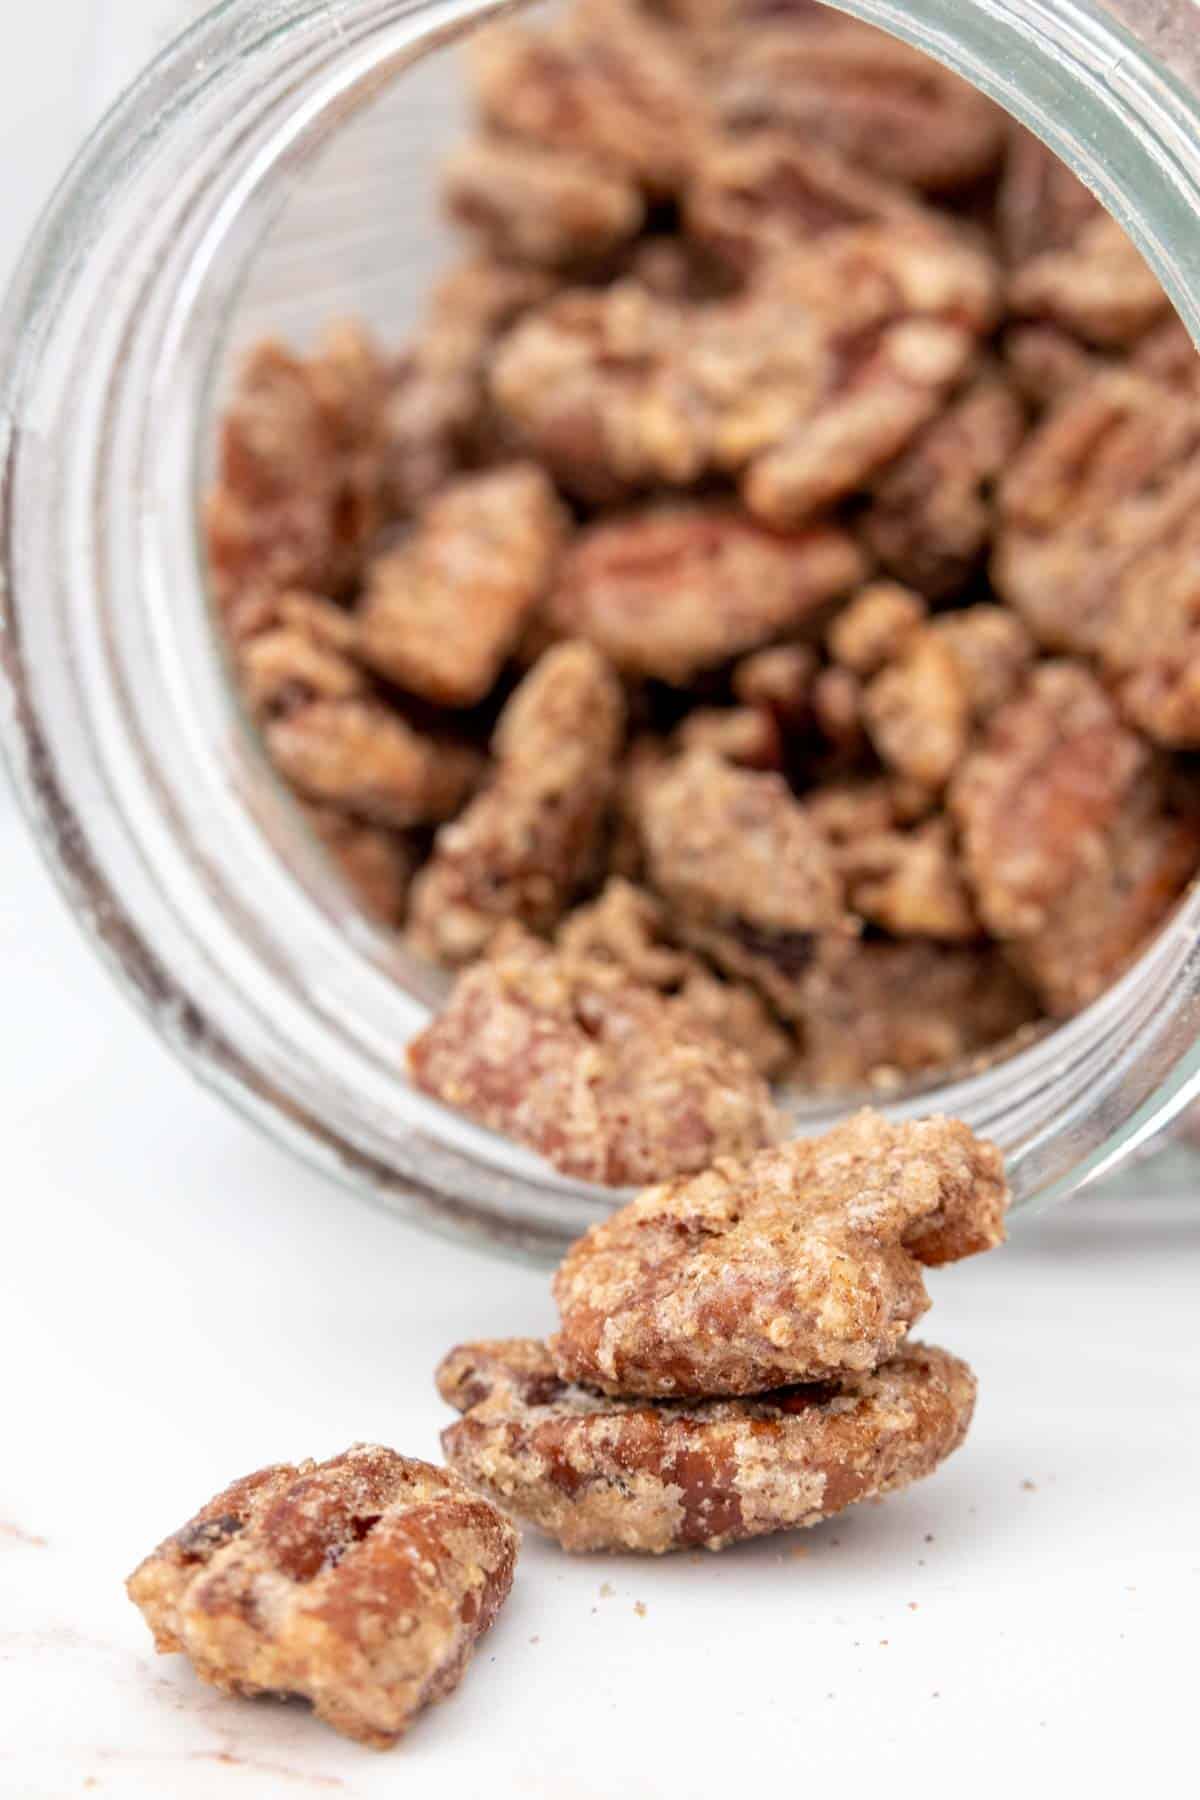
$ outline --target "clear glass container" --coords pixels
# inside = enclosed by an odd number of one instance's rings
[[[434,209],[436,161],[460,128],[463,104],[453,40],[500,7],[483,0],[228,0],[164,54],[101,124],[63,183],[27,255],[2,317],[2,734],[19,796],[73,909],[127,991],[191,1069],[259,1123],[359,1189],[432,1225],[526,1252],[550,1253],[614,1203],[612,1194],[563,1181],[531,1155],[456,1118],[406,1083],[402,1052],[443,983],[359,915],[268,767],[227,683],[204,592],[195,502],[207,479],[212,418],[236,353],[265,330],[303,339],[333,313],[362,313],[394,342],[404,336],[448,247]],[[1075,167],[1126,226],[1160,275],[1194,336],[1200,323],[1200,16],[1189,0],[861,0],[847,8],[931,52],[1007,106]],[[994,1066],[894,1097],[894,1115],[941,1109],[963,1117],[1002,1143],[1020,1206],[1064,1196],[1147,1146],[1200,1087],[1200,894],[1194,892],[1126,976],[1087,1011]],[[835,1110],[811,1108],[798,1125],[809,1129]]]

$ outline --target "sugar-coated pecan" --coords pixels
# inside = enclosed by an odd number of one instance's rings
[[[618,1186],[634,1185],[705,1167],[719,1154],[744,1154],[776,1139],[780,1126],[767,1087],[747,1057],[706,1028],[687,1004],[630,981],[618,967],[564,957],[513,925],[496,941],[489,956],[460,975],[446,1010],[409,1046],[409,1067],[418,1086],[480,1123],[529,1145],[564,1173],[578,1179]]]
[[[548,478],[537,465],[518,463],[462,479],[442,490],[423,510],[408,541],[370,564],[358,613],[357,647],[364,661],[404,689],[445,706],[469,706],[486,696],[530,615],[551,584],[567,524]]]
[[[463,1677],[476,1640],[489,1628],[510,1590],[519,1539],[508,1519],[454,1474],[382,1447],[360,1444],[324,1463],[274,1464],[231,1484],[153,1552],[128,1579],[127,1590],[153,1632],[158,1652],[185,1652],[201,1679],[232,1695],[294,1694],[309,1699],[317,1716],[344,1734],[380,1749],[396,1744],[423,1707],[450,1696]]]
[[[373,698],[327,699],[318,697],[267,721],[263,735],[270,758],[283,777],[306,799],[338,808],[373,823],[399,828],[447,819],[456,812],[479,779],[480,757],[472,748],[432,737],[414,728],[401,716]]]
[[[779,770],[782,764],[783,748],[779,731],[772,714],[762,709],[739,707],[696,708],[686,717],[674,735],[672,743],[680,752],[707,751],[739,767],[761,770]]]
[[[726,129],[792,131],[803,140],[830,145],[864,168],[912,188],[943,192],[966,188],[996,168],[1005,144],[1005,116],[979,92],[931,58],[887,34],[824,8],[732,30],[725,42],[726,57],[716,69],[716,111]],[[720,55],[720,39],[709,51],[715,63]]]
[[[1025,410],[1007,379],[988,372],[974,382],[919,434],[876,483],[861,525],[867,545],[886,569],[930,599],[951,595],[961,589],[989,545],[993,532],[993,490],[1026,434]]]
[[[756,651],[741,659],[733,669],[732,682],[735,695],[744,707],[769,713],[783,732],[794,732],[801,728],[810,715],[813,685],[818,666],[815,650],[804,644],[782,644]]]
[[[339,701],[367,695],[371,688],[365,673],[354,659],[355,631],[351,615],[333,603],[295,589],[275,595],[258,594],[255,609],[239,603],[230,614],[238,635],[234,639],[234,664],[240,690],[252,717],[261,722],[317,700]]]
[[[1015,391],[1035,413],[1040,414],[1055,405],[1104,366],[1100,357],[1059,326],[1046,323],[1019,323],[1005,330],[1003,345],[1004,364]]]
[[[1118,584],[1142,555],[1170,541],[1193,511],[1200,484],[1200,417],[1186,399],[1166,393],[1158,383],[1123,369],[1102,372],[1069,393],[1028,440],[1001,485],[998,540],[993,562],[993,580],[1047,648],[1093,653],[1102,641]]]
[[[933,790],[943,787],[964,754],[969,740],[971,713],[970,693],[959,660],[940,634],[926,626],[909,635],[896,660],[873,678],[862,697],[865,725],[882,760],[897,773]]]
[[[1106,691],[1080,666],[1066,662],[1040,665],[1017,696],[999,710],[953,784],[949,803],[961,826],[964,864],[985,924],[997,938],[1014,940],[1013,955],[1051,1013],[1069,1013],[1101,991],[1162,920],[1200,861],[1200,821],[1173,813],[1165,768],[1141,738],[1123,723]]]
[[[632,1551],[656,1554],[682,1548],[719,1549],[741,1539],[816,1523],[853,1503],[900,1488],[931,1473],[963,1441],[974,1409],[975,1381],[967,1365],[933,1347],[909,1343],[878,1370],[824,1385],[789,1388],[755,1398],[660,1402],[611,1399],[559,1380],[546,1347],[535,1339],[462,1345],[444,1359],[437,1376],[441,1396],[464,1415],[442,1434],[444,1454],[464,1478],[571,1551]]]
[[[1099,202],[1062,160],[1029,131],[1010,121],[1003,173],[997,200],[997,234],[1003,258],[1010,268],[1020,268],[1041,254],[1069,247],[1081,230],[1101,214]]]
[[[273,340],[258,345],[244,363],[232,401],[222,419],[217,482],[207,502],[205,523],[209,565],[219,601],[225,606],[249,589],[307,588],[318,593],[338,592],[356,572],[361,552],[383,519],[384,413],[388,392],[387,364],[363,330],[346,323],[331,330],[310,358],[301,358]]]
[[[873,1369],[891,1355],[929,1304],[920,1265],[952,1261],[1002,1243],[1007,1193],[999,1151],[958,1122],[939,1118],[895,1125],[865,1110],[823,1135],[768,1149],[740,1162],[726,1156],[702,1174],[654,1186],[592,1228],[570,1249],[553,1282],[561,1323],[548,1345],[561,1377],[624,1396],[700,1398],[761,1393],[774,1387]]]
[[[1066,247],[1043,251],[1021,266],[1010,279],[1008,305],[1019,316],[1043,319],[1059,325],[1087,343],[1103,347],[1128,346],[1169,315],[1171,305],[1159,281],[1122,228],[1102,212],[1084,224]]]
[[[927,607],[919,594],[892,581],[878,581],[869,584],[854,595],[836,616],[828,632],[828,648],[835,661],[859,676],[869,678],[899,657],[908,640],[927,617]]]
[[[831,525],[816,525],[799,532],[772,532],[727,505],[679,504],[650,507],[602,521],[582,532],[564,555],[558,582],[545,610],[556,631],[589,639],[623,672],[683,684],[696,675],[771,640],[801,630],[862,575],[863,560],[850,535]]]
[[[814,725],[833,752],[836,766],[857,762],[866,745],[864,726],[864,692],[861,680],[849,669],[835,665],[822,669],[814,679],[812,687],[812,714]]]
[[[303,809],[315,834],[338,867],[343,879],[366,914],[383,925],[397,927],[403,923],[411,881],[418,861],[414,847],[402,834],[359,820],[335,808],[308,805]]]
[[[1031,992],[994,946],[948,945],[915,939],[907,941],[824,942],[802,979],[796,1012],[803,1023],[804,1055],[798,1075],[805,1084],[820,1090],[871,1088],[887,1091],[911,1076],[935,1069],[949,1069],[1000,1043],[1036,1020],[1040,1012]]]
[[[797,976],[811,960],[815,935],[846,928],[842,888],[829,847],[779,775],[738,770],[707,753],[691,753],[645,785],[639,818],[651,884],[671,904],[679,934],[734,977],[754,981],[784,1011]]]
[[[707,129],[708,105],[695,73],[672,34],[622,0],[579,0],[569,13],[542,30],[505,24],[479,34],[472,47],[476,97],[485,122],[503,135],[545,148],[590,156],[614,173],[632,178],[653,193],[671,192],[685,177]]]
[[[550,268],[572,267],[597,261],[632,238],[641,226],[646,206],[638,187],[627,175],[588,156],[487,136],[461,145],[442,167],[442,197],[451,219],[476,233],[495,255]]]
[[[963,872],[951,823],[939,815],[908,831],[887,830],[854,838],[837,856],[838,867],[846,880],[849,906],[857,913],[895,936],[969,942],[980,937],[981,925]]]
[[[555,281],[548,272],[526,265],[507,264],[481,254],[465,259],[434,284],[424,323],[412,344],[393,368],[384,419],[386,495],[390,509],[404,516],[413,512],[453,476],[474,465],[489,451],[492,435],[486,395],[485,372],[495,340],[526,311],[550,297]]]
[[[741,139],[719,140],[701,157],[684,197],[683,222],[690,236],[739,277],[750,277],[776,255],[846,227],[895,219],[908,220],[920,214],[908,192],[858,169],[835,150],[778,133],[764,133]]]
[[[609,665],[587,644],[571,641],[546,653],[512,695],[499,719],[492,741],[495,763],[490,782],[453,824],[438,833],[430,859],[413,884],[409,931],[416,949],[438,961],[456,967],[483,953],[496,930],[507,920],[518,920],[536,930],[551,929],[565,909],[588,866],[611,799],[624,725],[624,704],[620,686]]]

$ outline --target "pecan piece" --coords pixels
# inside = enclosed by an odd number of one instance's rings
[[[558,1379],[546,1347],[533,1339],[463,1345],[446,1356],[436,1375],[441,1396],[464,1415],[441,1435],[445,1456],[467,1480],[572,1552],[610,1550],[655,1553],[702,1546],[716,1550],[738,1540],[814,1524],[856,1502],[898,1489],[928,1474],[960,1445],[969,1426],[975,1398],[975,1380],[964,1363],[930,1346],[907,1344],[881,1369],[823,1386],[795,1387],[755,1398],[657,1403],[606,1398]]]
[[[591,640],[621,671],[684,685],[698,674],[773,639],[800,630],[863,574],[861,554],[848,534],[828,524],[793,533],[774,533],[725,505],[657,506],[602,522],[582,532],[563,558],[559,580],[545,610],[554,630]]]
[[[930,599],[944,598],[962,589],[993,535],[993,489],[1026,434],[1025,411],[1009,383],[999,375],[986,373],[964,391],[911,442],[875,485],[861,524],[867,546],[886,569]]]
[[[337,701],[365,697],[371,687],[361,667],[353,660],[355,633],[352,618],[345,610],[316,596],[297,591],[287,591],[276,596],[259,596],[254,613],[243,601],[230,615],[235,671],[248,710],[259,723],[316,700]]]
[[[625,175],[589,157],[488,137],[462,144],[442,166],[443,201],[451,219],[475,232],[495,255],[550,268],[566,268],[597,261],[637,235],[646,207],[637,186]]]
[[[1032,994],[994,946],[948,945],[914,939],[906,941],[827,942],[821,945],[803,979],[795,1011],[803,1023],[804,1054],[798,1076],[817,1090],[889,1089],[924,1071],[950,1068],[1006,1040],[1041,1016]]]
[[[578,0],[569,13],[540,31],[507,24],[479,34],[472,46],[476,99],[485,122],[507,137],[552,150],[590,156],[612,173],[632,178],[653,193],[671,192],[686,176],[707,128],[707,106],[696,76],[671,34],[621,0]]]
[[[128,1593],[151,1627],[159,1653],[185,1652],[201,1679],[232,1695],[297,1694],[309,1700],[317,1716],[343,1734],[380,1749],[395,1745],[423,1707],[449,1696],[461,1681],[477,1639],[491,1626],[511,1587],[519,1539],[508,1519],[454,1474],[378,1446],[360,1444],[326,1462],[273,1465],[232,1484],[147,1558],[128,1579]]]
[[[645,785],[638,815],[651,882],[674,909],[676,928],[687,943],[704,952],[726,973],[759,986],[786,1017],[796,979],[811,958],[815,934],[846,929],[842,890],[828,846],[779,775],[738,770],[707,753],[691,753]]]
[[[926,618],[928,610],[921,596],[894,582],[880,581],[869,584],[853,596],[837,615],[828,632],[828,648],[835,661],[859,676],[868,678],[876,674],[900,655],[905,645]]]
[[[1052,1013],[1067,1015],[1100,993],[1164,917],[1200,861],[1200,823],[1172,816],[1163,766],[1146,744],[1123,724],[1110,698],[1087,671],[1071,663],[1047,663],[1034,670],[1021,693],[996,713],[976,751],[966,760],[951,789],[950,807],[962,830],[964,864],[984,922],[996,938],[1016,940],[1009,953]]]
[[[731,32],[724,46],[728,56],[720,65],[715,105],[721,123],[731,130],[786,130],[810,142],[829,145],[863,168],[908,187],[943,193],[971,186],[999,164],[1005,141],[1005,116],[980,93],[929,56],[883,32],[824,9]]]
[[[725,1157],[701,1175],[652,1186],[573,1245],[553,1280],[561,1327],[547,1345],[562,1378],[624,1396],[700,1398],[761,1393],[774,1387],[871,1370],[891,1356],[929,1304],[920,1268],[988,1250],[1003,1241],[1007,1192],[999,1150],[943,1117],[895,1125],[865,1110],[823,1135],[760,1152],[742,1163]]]
[[[1021,266],[1013,275],[1008,288],[1008,305],[1015,315],[1048,320],[1088,343],[1104,348],[1129,346],[1170,314],[1170,301],[1158,280],[1124,230],[1104,212],[1084,223],[1066,247],[1043,251]]]
[[[366,334],[352,325],[334,328],[310,358],[300,358],[275,341],[262,342],[247,359],[221,427],[217,483],[207,501],[205,519],[208,556],[218,600],[226,606],[249,589],[273,591],[296,587],[327,593],[340,591],[356,572],[361,552],[383,519],[384,415],[388,392],[387,367]]]
[[[863,718],[879,755],[889,767],[930,790],[942,788],[965,753],[969,738],[971,711],[970,693],[960,664],[952,649],[937,632],[927,626],[910,635],[897,660],[872,679],[863,696]]]
[[[495,761],[491,781],[454,823],[437,834],[431,858],[414,882],[410,915],[411,938],[418,951],[452,967],[481,955],[500,924],[517,919],[535,929],[552,929],[588,867],[611,799],[624,722],[624,699],[612,670],[588,644],[567,642],[546,653],[513,694],[497,723],[492,745]]]
[[[858,914],[898,937],[930,938],[947,942],[970,941],[980,936],[980,922],[962,870],[951,823],[939,815],[908,832],[886,831],[857,837],[837,856],[837,864],[846,882],[850,907]]]
[[[476,1121],[530,1146],[569,1177],[610,1185],[633,1185],[705,1167],[720,1153],[746,1153],[775,1139],[780,1126],[766,1085],[745,1056],[704,1027],[686,1004],[629,981],[619,969],[565,958],[514,926],[497,939],[489,957],[460,974],[447,1008],[409,1047],[409,1066],[418,1086]]]
[[[740,660],[733,671],[732,683],[735,696],[744,707],[769,713],[783,733],[798,731],[810,716],[813,684],[818,668],[815,650],[804,644],[783,644],[756,651]]]
[[[1059,157],[1029,131],[1010,120],[1003,174],[997,198],[997,237],[1006,265],[1017,269],[1039,255],[1069,247],[1082,228],[1101,215],[1100,203]]]
[[[415,729],[401,716],[371,697],[339,700],[316,699],[269,720],[264,727],[264,741],[271,760],[284,779],[305,799],[333,806],[373,823],[400,828],[447,819],[456,812],[478,780],[480,758],[473,748],[434,738]]]
[[[1184,537],[1200,496],[1200,415],[1186,396],[1169,393],[1157,382],[1125,369],[1101,372],[1068,395],[1026,442],[1000,488],[1000,526],[992,570],[994,583],[1042,644],[1051,649],[1092,655],[1102,648],[1123,588],[1137,584],[1142,562],[1152,566],[1155,585],[1162,585],[1164,553]],[[1181,563],[1190,553],[1180,544]]]
[[[316,836],[337,865],[342,876],[364,912],[379,923],[397,928],[403,923],[408,895],[417,860],[415,847],[401,834],[358,820],[334,808],[308,805],[303,809]]]
[[[684,754],[694,751],[707,751],[739,767],[761,770],[780,770],[783,758],[780,734],[773,716],[766,710],[742,707],[697,708],[687,716],[674,735],[671,746]]]
[[[533,464],[516,464],[463,479],[439,493],[422,512],[409,542],[370,564],[358,617],[357,649],[370,666],[408,691],[445,706],[468,707],[487,695],[530,615],[549,587],[567,526],[548,477]]]

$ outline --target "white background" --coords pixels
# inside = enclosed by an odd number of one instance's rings
[[[299,1169],[190,1084],[116,997],[49,889],[7,800],[0,801],[0,1097],[5,1207],[0,1262],[0,1788],[5,1800],[58,1800],[91,1793],[151,1800],[316,1794],[551,1800],[827,1793],[1145,1792],[1194,1784],[1200,1377],[1195,1325],[1200,1209],[1195,1194],[1095,1198],[1020,1227],[1005,1253],[939,1276],[928,1333],[969,1357],[981,1375],[981,1409],[968,1447],[925,1487],[816,1530],[711,1558],[573,1560],[528,1540],[512,1600],[458,1695],[384,1758],[342,1742],[294,1706],[229,1702],[199,1687],[179,1658],[156,1659],[120,1580],[147,1549],[227,1479],[269,1459],[328,1454],[359,1437],[434,1456],[443,1413],[429,1382],[438,1355],[461,1337],[542,1330],[551,1318],[544,1277],[420,1236]],[[131,55],[183,9],[169,0],[43,0],[8,31],[0,66],[1,260],[12,254],[58,164]]]

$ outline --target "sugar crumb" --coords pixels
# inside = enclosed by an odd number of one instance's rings
[[[599,1589],[599,1597],[604,1598],[613,1597],[615,1593],[615,1588],[607,1581],[602,1583]]]
[[[635,1602],[633,1610],[637,1616],[644,1618],[647,1614],[647,1608],[645,1603],[639,1600]]]

